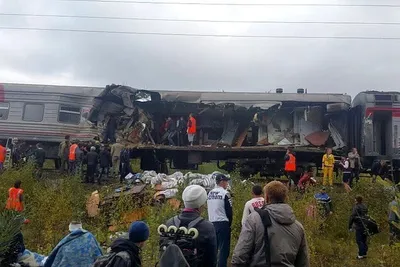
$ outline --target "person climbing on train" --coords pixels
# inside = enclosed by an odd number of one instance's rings
[[[189,141],[190,146],[193,146],[194,142],[194,140],[197,130],[197,124],[196,120],[193,115],[194,114],[190,113],[187,125],[188,143]]]
[[[6,207],[4,207],[8,210],[11,210],[19,212],[22,212],[24,209],[24,197],[23,195],[24,191],[21,187],[21,182],[22,181],[19,180],[15,181],[14,186],[9,189],[8,194],[9,195],[6,203]]]
[[[332,149],[331,148],[327,148],[325,153],[322,158],[323,181],[323,185],[326,186],[329,184],[332,188],[333,186],[333,172],[335,161],[335,159],[332,153]]]
[[[195,257],[191,257],[188,255],[185,259],[190,266],[203,267],[215,267],[217,260],[217,239],[214,226],[211,222],[201,217],[201,213],[205,209],[207,200],[207,192],[202,186],[196,185],[189,185],[183,190],[182,197],[184,204],[184,209],[180,214],[169,219],[165,225],[168,227],[173,225],[177,227],[186,227],[186,229],[195,228],[199,234],[194,245],[189,248],[183,246],[187,242],[178,240],[174,243],[182,249],[188,249],[197,252]],[[161,255],[160,262],[160,266],[174,266],[174,261],[178,260],[170,256],[169,252],[164,255]],[[161,236],[160,239],[160,247],[168,247],[174,241],[169,238]]]
[[[286,154],[284,158],[285,162],[285,168],[284,168],[286,176],[287,176],[288,180],[288,187],[289,189],[292,184],[293,186],[297,185],[296,170],[296,158],[292,148],[288,148]]]

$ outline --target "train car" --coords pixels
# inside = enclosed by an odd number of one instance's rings
[[[370,168],[375,160],[389,160],[395,169],[400,168],[400,138],[399,134],[400,122],[400,92],[394,92],[365,91],[358,94],[354,99],[352,104],[352,108],[350,112],[350,143],[358,149],[363,159],[364,167]]]
[[[59,86],[45,85],[18,84],[4,83],[0,85],[0,139],[4,143],[11,138],[16,138],[28,146],[32,146],[39,142],[43,144],[48,159],[57,159],[59,141],[63,140],[66,135],[70,135],[72,139],[89,140],[97,135],[97,131],[91,127],[91,123],[87,119],[88,114],[93,104],[93,100],[102,90],[102,88],[88,87]]]

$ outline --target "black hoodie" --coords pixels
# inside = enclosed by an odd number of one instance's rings
[[[130,262],[123,258],[118,256],[113,259],[112,264],[111,266],[116,267],[142,267],[141,262],[139,254],[140,254],[140,248],[134,243],[128,239],[125,239],[121,238],[114,241],[111,246],[111,251],[116,253],[124,251],[128,253],[130,256]]]

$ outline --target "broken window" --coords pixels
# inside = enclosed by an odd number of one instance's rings
[[[81,119],[81,110],[79,107],[75,107],[63,105],[61,105],[59,110],[58,121],[63,123],[72,124],[79,124]]]
[[[44,112],[44,105],[42,104],[26,104],[24,108],[23,119],[25,121],[37,122],[41,122],[43,120]]]
[[[9,103],[0,103],[0,120],[6,120],[8,119],[9,109],[10,106]]]

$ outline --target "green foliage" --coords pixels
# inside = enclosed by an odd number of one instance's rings
[[[21,229],[24,219],[21,215],[17,213],[12,211],[5,210],[0,213],[0,263],[3,256],[9,251],[9,247],[13,244],[15,237],[20,233]]]
[[[17,179],[22,180],[22,187],[25,192],[26,211],[23,215],[31,220],[30,224],[22,226],[26,247],[33,251],[48,254],[51,250],[68,231],[68,225],[71,220],[82,220],[84,227],[93,233],[102,245],[106,246],[110,244],[109,236],[113,233],[108,230],[111,223],[121,223],[125,214],[140,209],[145,215],[144,219],[150,226],[151,235],[143,250],[142,256],[145,267],[154,265],[158,258],[159,250],[157,228],[160,224],[164,223],[178,212],[169,205],[157,206],[151,206],[152,190],[148,190],[144,196],[132,198],[128,196],[122,197],[106,209],[103,209],[97,218],[87,218],[85,204],[92,191],[99,190],[102,199],[107,195],[112,194],[119,185],[100,188],[96,186],[82,184],[76,177],[61,177],[56,173],[46,174],[46,178],[40,181],[34,179],[30,167],[19,170],[9,170],[0,176],[0,190],[0,206],[4,207],[8,188],[12,186]],[[387,218],[388,204],[392,200],[392,195],[389,191],[390,186],[381,182],[373,185],[368,178],[363,178],[350,194],[345,194],[343,188],[336,188],[328,191],[333,201],[334,207],[334,213],[325,220],[311,218],[307,216],[306,210],[313,201],[313,195],[320,189],[317,187],[304,195],[293,192],[290,193],[289,202],[293,209],[297,218],[303,225],[306,231],[310,254],[312,267],[344,267],[351,266],[376,267],[397,266],[400,261],[400,245],[389,246],[389,239]],[[363,195],[372,217],[377,220],[382,232],[371,238],[370,245],[369,258],[361,262],[356,260],[357,250],[354,234],[348,232],[348,219],[357,194]],[[240,234],[242,213],[245,202],[251,198],[252,183],[240,181],[238,174],[232,174],[233,180],[232,192],[233,198],[234,219],[232,227],[232,251]],[[199,171],[206,173],[210,173],[218,169],[212,163],[200,166]],[[265,182],[259,176],[249,180],[264,186]],[[127,231],[127,225],[122,224],[119,230]],[[138,162],[133,162],[134,168],[138,169]],[[0,229],[2,226],[2,220],[0,215]],[[202,215],[207,217],[206,209]],[[179,199],[183,188],[180,188]]]

